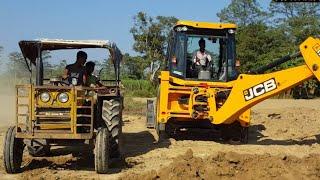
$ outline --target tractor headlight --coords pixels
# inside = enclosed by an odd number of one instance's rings
[[[48,92],[44,92],[40,94],[40,97],[41,101],[45,103],[49,101],[50,99],[50,94]]]
[[[67,93],[60,93],[58,96],[58,100],[62,103],[66,103],[69,99],[69,97]]]

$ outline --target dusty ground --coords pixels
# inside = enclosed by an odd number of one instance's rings
[[[27,154],[24,158],[24,172],[16,175],[8,175],[4,172],[2,160],[3,160],[2,149],[0,149],[0,173],[1,179],[109,179],[150,179],[154,178],[167,179],[206,179],[219,178],[224,179],[228,178],[239,179],[320,179],[320,173],[320,147],[319,143],[320,123],[320,100],[275,100],[271,99],[257,105],[253,110],[252,123],[248,145],[231,145],[220,142],[215,142],[207,140],[178,140],[170,139],[159,144],[154,144],[153,130],[145,129],[145,117],[137,115],[132,116],[124,115],[124,122],[125,162],[121,164],[116,164],[108,175],[97,175],[94,171],[93,163],[82,159],[73,158],[67,150],[61,151],[57,150],[53,151],[54,156],[46,158],[30,158]],[[7,103],[11,97],[0,97],[1,105],[0,146],[3,147],[3,139],[5,128],[10,123],[5,119],[12,118],[11,105]]]

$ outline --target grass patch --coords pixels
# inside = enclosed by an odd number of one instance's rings
[[[146,80],[140,80],[126,79],[121,81],[124,87],[123,91],[124,91],[126,97],[152,97],[156,96],[156,88],[150,81]]]
[[[146,108],[147,110],[146,99],[145,101],[141,100],[138,101],[131,97],[127,97],[127,95],[124,99],[124,114],[129,115],[146,115]]]

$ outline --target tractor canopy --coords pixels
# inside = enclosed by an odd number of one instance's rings
[[[65,49],[76,49],[99,48],[104,48],[109,50],[110,54],[110,59],[114,66],[117,84],[120,79],[120,61],[122,60],[122,56],[121,52],[118,48],[115,43],[107,40],[74,40],[52,39],[41,39],[39,40],[24,40],[19,42],[19,45],[24,58],[30,72],[33,70],[31,68],[32,64],[36,66],[36,75],[37,73],[36,82],[37,85],[42,85],[43,81],[43,70],[42,51],[62,50]]]
[[[116,45],[116,44],[108,40],[73,40],[53,39],[42,39],[38,40],[23,40],[19,42],[19,44],[21,51],[23,55],[26,60],[28,59],[31,63],[36,64],[36,59],[41,57],[41,52],[44,51],[58,50],[67,49],[73,49],[94,48],[105,48],[109,50],[110,51],[111,59],[114,64],[119,64],[122,58],[122,56],[121,52]]]

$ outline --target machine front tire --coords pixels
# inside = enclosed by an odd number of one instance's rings
[[[109,132],[110,136],[109,140],[110,150],[110,158],[121,158],[122,137],[122,113],[121,109],[122,106],[121,101],[114,99],[110,99],[112,100],[104,100],[103,102],[102,113],[102,117]]]
[[[6,172],[10,174],[17,173],[21,171],[21,167],[23,152],[24,146],[23,139],[20,139],[15,137],[16,133],[16,127],[14,126],[8,129],[6,133],[5,140],[4,148],[3,152],[4,158],[4,165]]]
[[[109,154],[110,150],[109,141],[110,136],[109,132],[107,128],[103,128],[99,130],[96,137],[95,148],[95,168],[96,172],[100,174],[104,174],[108,172],[110,160]]]

